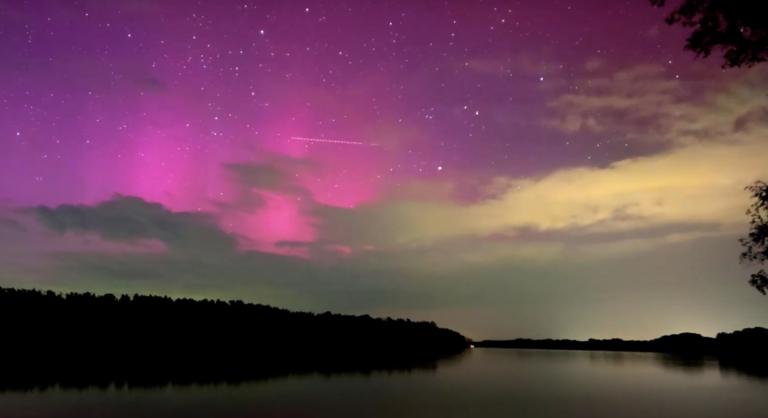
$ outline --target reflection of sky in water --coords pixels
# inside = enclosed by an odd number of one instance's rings
[[[749,378],[735,370],[721,371],[715,359],[685,360],[658,354],[593,352],[476,349],[461,358],[447,361],[436,370],[332,376],[293,376],[240,385],[197,386],[126,390],[76,390],[18,393],[0,395],[0,415],[20,418],[109,417],[123,418],[145,416],[177,418],[227,417],[236,418],[277,417],[552,417],[762,417],[768,380]]]

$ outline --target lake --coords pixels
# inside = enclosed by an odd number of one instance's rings
[[[768,379],[721,367],[716,360],[682,360],[660,354],[490,349],[474,349],[459,357],[440,362],[436,368],[394,372],[377,372],[369,374],[303,375],[280,377],[242,384],[171,386],[156,388],[58,389],[0,393],[0,416],[19,418],[63,417],[160,417],[169,418],[206,417],[227,418],[284,417],[587,417],[741,417],[767,417]]]

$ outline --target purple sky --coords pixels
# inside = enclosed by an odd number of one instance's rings
[[[0,257],[7,267],[0,277],[5,285],[237,297],[295,308],[410,315],[432,319],[477,336],[548,333],[563,336],[594,334],[645,336],[684,328],[704,332],[728,327],[766,324],[767,303],[744,284],[748,273],[738,266],[736,237],[745,230],[743,186],[767,171],[746,157],[763,151],[765,96],[764,69],[721,71],[717,57],[699,61],[683,48],[685,31],[663,24],[665,13],[642,1],[216,1],[0,0],[0,197],[7,225],[24,225],[0,237],[0,249],[17,247],[26,257]],[[165,233],[146,232],[164,226],[155,215],[182,229],[202,219],[204,232],[229,236],[236,244],[225,254],[202,247],[190,254]],[[147,230],[115,236],[113,224],[144,216],[122,208],[118,195],[135,197],[147,207]],[[66,204],[104,223],[27,209]],[[690,297],[699,282],[706,289],[696,305]],[[648,316],[645,298],[654,299],[656,313]],[[619,306],[628,311],[618,319],[606,320]],[[677,250],[683,254],[670,264],[666,257]],[[144,269],[127,268],[139,256]],[[659,265],[652,280],[644,268]],[[703,278],[693,267],[709,265]],[[291,137],[341,141],[306,142]],[[628,274],[626,264],[640,265]]]

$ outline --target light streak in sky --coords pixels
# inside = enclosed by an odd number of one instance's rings
[[[306,137],[292,136],[289,140],[308,142],[337,144],[352,145],[372,146],[376,146],[379,144],[373,144],[356,141],[346,140],[332,139],[316,138]]]

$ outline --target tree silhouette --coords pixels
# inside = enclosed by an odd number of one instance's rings
[[[714,49],[723,49],[724,67],[751,67],[759,63],[768,61],[768,1],[762,0],[685,0],[665,19],[668,24],[680,24],[694,29],[687,39],[685,48],[694,52],[699,56],[708,57]],[[746,188],[751,194],[753,201],[746,213],[750,218],[750,231],[746,237],[739,240],[744,249],[741,255],[741,261],[761,265],[768,261],[768,184],[762,181],[758,181]],[[763,268],[751,275],[749,283],[765,296],[768,289],[768,274]],[[654,5],[661,8],[666,4],[666,0],[649,0]]]
[[[761,0],[685,0],[665,18],[668,24],[679,24],[693,29],[686,41],[686,48],[694,52],[699,56],[707,57],[716,49],[723,49],[724,67],[749,67],[768,60],[768,2]],[[653,5],[660,7],[666,5],[666,0],[650,0]]]
[[[238,382],[296,373],[367,372],[375,370],[404,370],[432,366],[441,358],[460,353],[468,347],[469,341],[460,334],[430,322],[325,313],[294,312],[269,306],[236,301],[177,299],[159,296],[70,293],[4,288],[0,287],[0,316],[3,320],[0,348],[2,371],[0,375],[0,391],[15,385],[21,387],[140,385],[154,386],[170,383]]]
[[[768,184],[762,181],[758,181],[753,184],[746,187],[746,190],[750,192],[753,201],[746,213],[750,218],[750,231],[746,237],[739,240],[744,248],[744,250],[741,255],[741,261],[761,265],[768,261]],[[752,274],[749,283],[764,295],[768,289],[768,274],[763,268],[757,272]]]

